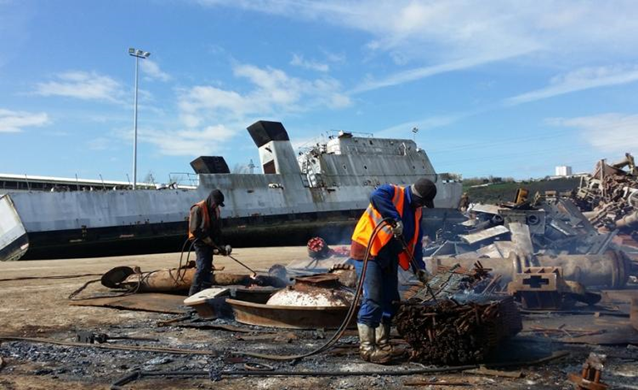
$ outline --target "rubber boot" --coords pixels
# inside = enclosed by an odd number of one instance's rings
[[[381,323],[375,330],[375,337],[376,345],[377,349],[386,353],[390,356],[394,356],[394,350],[391,344],[390,339],[391,325],[389,324]]]
[[[383,351],[379,350],[376,346],[375,339],[375,328],[372,328],[364,324],[358,324],[357,323],[360,341],[360,355],[363,360],[366,361],[377,364],[385,364],[389,362],[391,358],[391,356]]]

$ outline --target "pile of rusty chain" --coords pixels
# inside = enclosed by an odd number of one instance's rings
[[[412,347],[411,360],[429,364],[442,364],[451,365],[475,363],[484,361],[487,355],[497,344],[503,331],[508,332],[503,327],[503,322],[501,316],[502,307],[505,301],[494,301],[483,304],[473,303],[460,304],[451,299],[431,303],[410,303],[402,305],[396,317],[397,328],[400,334]]]

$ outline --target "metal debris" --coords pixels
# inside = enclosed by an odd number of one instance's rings
[[[343,322],[349,307],[342,306],[338,307],[327,307],[309,306],[305,307],[293,306],[286,306],[259,304],[231,299],[227,299],[227,303],[232,307],[235,319],[237,322],[245,324],[281,328],[304,329],[316,329],[317,327],[337,329]],[[354,320],[352,324],[354,327]]]
[[[321,274],[313,276],[295,278],[295,284],[277,292],[268,301],[266,305],[306,307],[312,306],[321,307],[345,307],[349,306],[354,296],[351,290],[346,288],[340,283],[338,274]]]
[[[188,291],[194,277],[196,270],[194,261],[180,268],[161,269],[148,272],[143,272],[137,267],[116,267],[104,274],[101,281],[104,286],[115,289],[125,289],[131,292],[173,292]],[[235,274],[229,273],[213,272],[212,277],[212,284],[218,286],[261,286],[282,287],[286,286],[286,282],[276,277],[267,275],[260,275],[255,278],[245,274]],[[213,269],[218,271],[221,269]]]
[[[577,301],[583,302],[589,305],[593,305],[597,303],[601,300],[601,295],[589,292],[585,288],[582,284],[571,281],[565,281],[562,276],[562,267],[527,267],[520,273],[514,274],[514,280],[508,284],[508,293],[520,301],[525,309],[546,310],[556,310],[569,309],[573,307]]]
[[[611,288],[623,288],[632,275],[638,276],[638,257],[634,259],[626,254],[627,246],[616,245],[618,230],[602,230],[580,211],[578,201],[555,195],[544,199],[538,195],[532,200],[518,196],[516,201],[497,206],[489,205],[473,205],[467,211],[468,221],[453,226],[445,232],[439,232],[437,239],[424,249],[426,260],[435,270],[438,264],[449,266],[458,263],[466,267],[480,260],[495,273],[502,276],[505,283],[510,281],[526,267],[562,267],[564,280],[581,283],[587,287],[596,286]]]
[[[515,371],[505,371],[499,370],[489,369],[482,364],[479,369],[473,369],[464,371],[464,373],[476,375],[482,375],[489,376],[502,377],[516,379],[522,378],[523,374],[521,370]]]
[[[473,244],[497,237],[510,232],[510,230],[505,227],[500,225],[487,229],[478,232],[465,235],[460,235],[460,238],[464,241],[469,244]]]
[[[331,250],[325,241],[320,237],[314,237],[309,240],[307,244],[308,252],[309,257],[316,259],[325,259],[331,255]]]
[[[634,230],[638,225],[638,173],[633,156],[627,153],[622,161],[610,165],[604,160],[599,161],[594,172],[583,179],[579,188],[574,197],[582,209],[588,212],[589,221],[596,227],[603,227],[611,230],[615,229]]]
[[[606,390],[610,386],[600,381],[606,359],[606,355],[594,353],[592,352],[584,364],[581,374],[573,373],[569,374],[569,380],[575,385],[577,389],[596,390]]]
[[[304,328],[309,329],[338,327],[343,322],[354,296],[351,290],[340,282],[340,275],[335,273],[327,273],[295,278],[295,284],[279,291],[272,295],[266,304],[242,301],[237,299],[228,299],[227,303],[231,305],[236,320],[241,323],[256,325],[289,328]],[[336,267],[341,271],[354,272],[350,267]]]
[[[184,300],[184,305],[188,306],[195,309],[199,317],[210,319],[215,317],[223,311],[221,307],[225,302],[224,296],[229,295],[229,288],[217,288],[211,288],[205,289],[189,297]]]
[[[103,349],[129,351],[138,351],[159,353],[172,354],[203,355],[214,356],[217,352],[211,351],[178,348],[162,347],[156,347],[132,345],[97,344],[90,344],[57,340],[48,338],[36,338],[9,336],[0,336],[0,341],[14,341],[39,344],[49,344],[69,347],[86,348]]]
[[[601,255],[560,255],[556,256],[544,255],[536,255],[531,260],[518,255],[514,252],[510,252],[507,258],[498,257],[492,258],[486,258],[474,253],[470,253],[460,256],[439,256],[427,259],[428,268],[436,270],[439,265],[447,266],[449,267],[457,263],[464,267],[470,267],[478,261],[491,270],[492,275],[501,275],[503,283],[511,282],[515,275],[521,272],[527,267],[533,266],[544,267],[561,267],[563,278],[580,283],[588,287],[597,286],[609,288],[622,288],[627,284],[629,277],[634,271],[632,264],[623,251],[609,251]]]
[[[469,294],[490,294],[500,288],[499,281],[500,277],[495,278],[488,272],[492,269],[485,268],[481,262],[477,261],[472,268],[465,268],[456,263],[449,267],[443,266],[439,266],[434,276],[428,283],[428,288],[423,288],[417,285],[404,294],[406,299],[415,299],[421,301],[428,301],[443,298],[463,299],[463,296]]]
[[[451,299],[441,300],[436,303],[429,302],[402,304],[396,317],[397,328],[400,334],[412,347],[410,359],[427,364],[438,364],[453,365],[483,362],[491,351],[505,338],[513,336],[522,329],[521,317],[511,297],[489,297],[477,296],[475,301],[461,304]]]
[[[83,343],[92,344],[96,343],[101,344],[114,340],[125,340],[146,341],[150,341],[157,342],[160,340],[153,338],[142,337],[126,336],[114,336],[108,335],[104,333],[97,333],[90,331],[79,331],[76,338],[78,342]]]
[[[522,320],[512,298],[492,294],[498,283],[498,277],[493,278],[487,269],[478,261],[470,271],[458,265],[449,268],[441,267],[428,284],[402,304],[396,316],[397,331],[412,346],[411,359],[428,364],[462,364],[482,362],[490,351],[494,349],[502,339],[513,336],[522,329]]]

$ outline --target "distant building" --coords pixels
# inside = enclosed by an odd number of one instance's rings
[[[570,166],[556,166],[555,171],[555,176],[563,177],[572,176],[572,167]]]

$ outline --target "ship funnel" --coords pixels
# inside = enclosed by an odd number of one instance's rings
[[[259,150],[260,159],[262,167],[263,173],[268,174],[300,174],[301,172],[291,143],[287,132],[281,122],[262,121],[258,121],[247,128],[248,131]]]
[[[201,156],[191,162],[190,164],[194,171],[198,174],[226,174],[230,173],[229,168],[224,158],[220,156]]]

